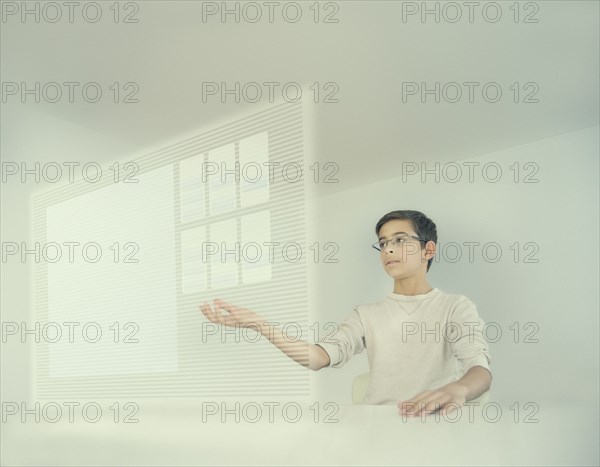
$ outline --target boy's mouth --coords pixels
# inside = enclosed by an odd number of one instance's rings
[[[393,263],[398,263],[401,261],[397,260],[390,260],[388,261],[384,264],[389,265]]]

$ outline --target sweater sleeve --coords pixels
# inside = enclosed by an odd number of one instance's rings
[[[321,341],[316,343],[326,351],[330,358],[330,362],[329,366],[333,368],[339,368],[349,361],[353,355],[360,353],[365,349],[365,342],[364,338],[365,334],[364,326],[356,306],[353,311],[339,326],[334,333],[328,335]]]
[[[479,316],[474,303],[465,297],[457,302],[450,313],[449,322],[446,328],[446,338],[451,344],[454,356],[461,362],[463,374],[467,372],[470,367],[477,366],[481,366],[487,369],[491,373],[490,367],[491,359],[488,345],[483,335],[483,330],[485,323]]]

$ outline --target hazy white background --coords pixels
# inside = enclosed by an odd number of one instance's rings
[[[499,342],[491,345],[494,400],[532,402],[549,411],[556,407],[588,408],[585,418],[577,410],[565,425],[543,425],[532,452],[539,453],[546,446],[558,446],[554,458],[515,457],[511,463],[597,463],[598,413],[598,151],[598,2],[539,1],[538,24],[514,24],[504,3],[505,20],[493,25],[484,21],[451,23],[413,20],[402,23],[402,2],[338,2],[337,24],[287,23],[201,22],[201,2],[139,2],[138,24],[1,22],[1,81],[96,81],[105,84],[135,80],[140,86],[140,104],[21,104],[17,98],[1,104],[1,161],[93,161],[103,164],[127,161],[260,110],[269,104],[201,102],[201,81],[293,81],[306,85],[335,81],[340,87],[338,104],[304,102],[306,161],[337,162],[339,183],[310,185],[307,227],[318,241],[339,243],[338,264],[310,265],[309,283],[312,321],[341,321],[355,305],[379,300],[392,291],[392,281],[383,271],[373,244],[375,223],[386,211],[417,208],[436,221],[440,242],[498,242],[504,253],[498,264],[484,261],[478,248],[474,263],[435,262],[428,275],[432,286],[471,297],[484,320],[498,322],[505,333]],[[115,426],[2,425],[3,464],[18,465],[121,463],[252,463],[252,457],[226,448],[228,436],[250,445],[264,442],[259,429],[249,435],[236,426],[218,426],[210,441],[196,437],[189,418],[198,415],[192,401],[183,401],[168,416],[120,433]],[[505,89],[515,81],[539,84],[538,104],[514,104],[509,95],[499,103],[421,103],[418,98],[402,103],[401,82],[496,81]],[[54,187],[12,180],[1,185],[1,241],[32,241],[32,194]],[[1,344],[1,401],[31,400],[34,392],[34,345]],[[435,183],[430,175],[423,184],[417,174],[402,180],[402,162],[448,163],[466,161],[497,162],[505,172],[498,184],[486,183],[476,167],[475,182]],[[32,264],[2,263],[1,304],[2,321],[32,320]],[[310,376],[315,399],[349,403],[351,379],[367,370],[366,354],[357,356],[342,369],[326,369]],[[508,326],[515,322],[537,322],[539,344],[514,343]],[[539,247],[536,264],[514,263],[509,245],[534,241]],[[510,164],[537,163],[539,183],[513,183]],[[280,463],[287,452],[310,450],[308,427],[304,438],[277,445]],[[345,442],[344,433],[334,432],[329,439],[348,452],[370,448]],[[218,445],[228,457],[201,456],[201,449]],[[451,463],[464,461],[464,450],[451,455],[431,462]],[[498,451],[511,448],[502,431],[494,434]],[[430,443],[424,436],[411,445],[415,450]],[[155,401],[165,412],[178,402]],[[458,443],[451,432],[445,432],[444,442]],[[367,424],[373,437],[384,431]],[[27,445],[18,439],[27,432],[31,437]],[[335,456],[312,461],[336,463]]]

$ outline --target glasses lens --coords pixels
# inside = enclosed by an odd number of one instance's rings
[[[410,240],[410,236],[404,235],[400,235],[388,240],[383,240],[373,245],[377,250],[381,251],[385,249],[389,242],[394,246],[400,246]]]

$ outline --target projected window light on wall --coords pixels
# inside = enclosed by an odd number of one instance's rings
[[[264,210],[230,218],[201,227],[182,231],[182,249],[183,287],[184,293],[229,287],[272,279],[269,250],[271,225],[269,209],[264,209],[269,200],[269,181],[272,177],[269,169],[268,144],[268,134],[263,132],[183,161],[179,163],[181,195],[180,214],[182,224],[215,215],[229,213],[235,214],[245,208],[262,205]],[[236,202],[236,193],[239,193],[239,208]]]
[[[40,261],[35,268],[35,314],[40,323],[61,323],[61,328],[73,331],[51,342],[47,338],[38,345],[36,355],[36,393],[38,397],[164,397],[274,395],[309,395],[308,372],[276,350],[252,330],[227,329],[209,323],[197,308],[200,303],[218,298],[259,312],[275,323],[298,323],[304,336],[308,336],[306,253],[305,178],[282,176],[282,168],[305,168],[303,151],[302,106],[283,103],[135,159],[135,184],[115,180],[115,171],[107,171],[97,183],[81,181],[34,196],[33,203],[35,241],[41,244],[76,245],[74,259],[65,254],[57,261]],[[301,255],[285,255],[284,246],[294,244]]]

